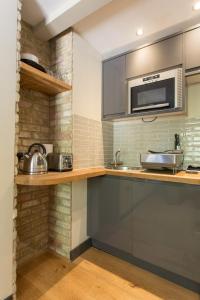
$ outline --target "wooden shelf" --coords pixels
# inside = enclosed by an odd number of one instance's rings
[[[20,83],[22,88],[26,88],[38,91],[52,96],[57,94],[61,92],[65,92],[66,91],[71,90],[71,85],[68,84],[48,74],[34,68],[25,63],[21,62],[20,67],[21,79]]]

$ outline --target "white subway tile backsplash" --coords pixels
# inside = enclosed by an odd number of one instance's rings
[[[103,166],[105,162],[106,164],[112,160],[113,154],[113,127],[112,123],[106,122],[102,122],[86,118],[78,115],[73,115],[73,148],[74,164],[74,168],[82,168],[86,167]]]
[[[172,118],[157,120],[151,123],[145,123],[138,121],[117,122],[113,123],[113,143],[114,141],[113,151],[121,150],[121,160],[126,164],[134,166],[139,166],[139,154],[146,152],[150,149],[157,151],[161,151],[170,149],[174,149],[174,134],[176,133],[180,134],[181,142],[181,146],[185,153],[184,168],[189,164],[195,164],[200,165],[200,118],[193,118],[185,116],[178,116]]]

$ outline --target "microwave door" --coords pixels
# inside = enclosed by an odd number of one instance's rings
[[[175,95],[175,80],[174,78],[170,78],[164,80],[148,83],[139,86],[135,86],[131,87],[130,93],[131,101],[131,113],[135,112],[159,109],[168,108],[174,107]]]

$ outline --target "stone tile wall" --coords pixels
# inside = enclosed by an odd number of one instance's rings
[[[17,5],[17,32],[16,41],[17,45],[16,62],[16,97],[15,118],[15,147],[14,151],[15,159],[15,167],[14,165],[15,171],[15,175],[19,174],[18,173],[18,163],[16,155],[18,151],[18,145],[19,123],[19,109],[20,89],[20,60],[21,44],[20,39],[21,41],[21,17],[22,1],[18,0]],[[16,279],[17,259],[16,255],[17,249],[17,231],[16,227],[17,209],[17,187],[15,184],[14,189],[13,211],[13,299],[15,300],[16,298]]]
[[[67,184],[56,187],[22,187],[18,188],[17,208],[18,210],[17,225],[18,238],[17,247],[17,261],[18,265],[47,249],[48,247],[65,256],[69,256],[70,247],[71,217],[71,184]],[[27,151],[29,145],[36,142],[45,143],[53,143],[55,152],[72,152],[72,95],[71,91],[59,94],[54,97],[49,97],[41,93],[21,88],[20,92],[19,111],[18,134],[18,151]],[[35,37],[30,26],[23,22],[22,23],[21,52],[32,52],[39,57],[40,63],[53,72],[56,77],[71,83],[72,79],[72,32],[67,32],[61,35],[49,42],[42,42]]]
[[[188,98],[188,116],[163,117],[151,123],[144,123],[140,120],[121,122],[113,122],[114,140],[114,152],[119,149],[121,150],[121,160],[127,165],[136,166],[140,165],[139,159],[140,153],[144,153],[149,150],[162,151],[169,149],[174,149],[174,134],[176,133],[180,134],[181,147],[184,151],[184,168],[188,166],[189,164],[200,165],[200,108],[199,104],[200,86],[195,86],[189,87]]]
[[[108,165],[109,163],[113,161],[113,145],[114,141],[113,130],[113,124],[111,122],[107,122],[103,121],[102,123],[103,139],[103,145],[104,161],[104,165]]]
[[[18,214],[16,222],[17,230],[17,262],[18,266],[22,263],[31,258],[46,250],[48,246],[48,214],[50,191],[48,187],[18,187],[17,208]],[[50,139],[49,135],[50,129],[50,121],[49,123],[50,110],[49,97],[41,93],[26,89],[20,89],[20,97],[18,106],[17,143],[17,150],[20,151],[27,152],[28,148],[31,144],[36,142],[43,143],[49,143]],[[22,21],[21,40],[21,52],[29,52],[33,53],[39,57],[40,63],[46,67],[50,67],[50,47],[48,42],[42,42],[35,37],[30,26],[23,22]]]
[[[39,64],[43,65],[45,68],[49,69],[50,67],[50,58],[51,60],[50,51],[50,47],[48,42],[44,42],[37,38],[33,33],[32,27],[28,24],[26,22],[22,21],[21,26],[22,24],[21,39],[20,41],[21,45],[21,53],[31,53],[35,55],[39,58]]]
[[[17,122],[17,151],[27,151],[29,145],[35,142],[46,143],[53,143],[55,152],[63,152],[74,153],[74,168],[101,166],[106,162],[112,160],[113,148],[113,127],[111,123],[107,122],[100,122],[79,116],[72,117],[72,92],[70,91],[58,94],[57,96],[49,97],[41,93],[25,89],[20,89],[19,114],[19,119]],[[28,260],[49,248],[66,257],[69,257],[71,246],[71,214],[72,188],[71,184],[64,184],[54,187],[18,187],[17,207],[18,211],[17,224],[18,237],[17,248],[17,261],[18,265]],[[73,76],[73,31],[67,31],[48,42],[42,42],[35,37],[30,26],[22,22],[21,52],[32,52],[39,57],[40,63],[53,72],[54,76],[67,82],[72,84]]]
[[[49,116],[50,108],[49,101],[49,97],[41,93],[35,91],[24,89],[20,89],[19,113],[19,135],[18,148],[22,151],[27,151],[28,146],[32,144],[37,142],[44,143],[49,143],[50,141],[49,132],[50,134],[50,129],[49,124],[50,126]]]
[[[102,166],[112,160],[113,150],[113,128],[112,123],[108,122],[102,122],[86,118],[82,116],[78,115],[73,115],[73,146],[74,164],[74,168],[82,168],[98,166]]]
[[[69,257],[71,242],[71,200],[72,194],[71,190],[72,188],[70,183],[68,184],[59,185],[51,188],[51,195],[49,211],[49,247],[53,250],[62,255]],[[50,101],[50,137],[53,142],[55,152],[63,152],[72,153],[72,91],[68,91],[57,95],[56,97],[52,97]],[[56,77],[71,84],[72,84],[72,75],[73,47],[72,49],[73,41],[73,34],[71,31],[67,31],[50,41],[51,51],[51,69]]]
[[[43,252],[48,248],[48,224],[49,202],[49,187],[28,187],[22,186],[18,188],[18,206],[17,229],[18,236],[17,255],[17,260],[18,266],[26,261]]]
[[[69,258],[71,247],[71,211],[72,189],[71,184],[61,184],[51,188],[49,211],[49,249],[53,250],[59,254]]]

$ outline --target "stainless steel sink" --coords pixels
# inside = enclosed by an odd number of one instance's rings
[[[120,170],[138,170],[143,169],[141,167],[137,167],[125,166],[108,166],[104,167],[107,169]]]
[[[119,170],[128,170],[131,168],[128,166],[107,166],[104,168],[108,169]]]

